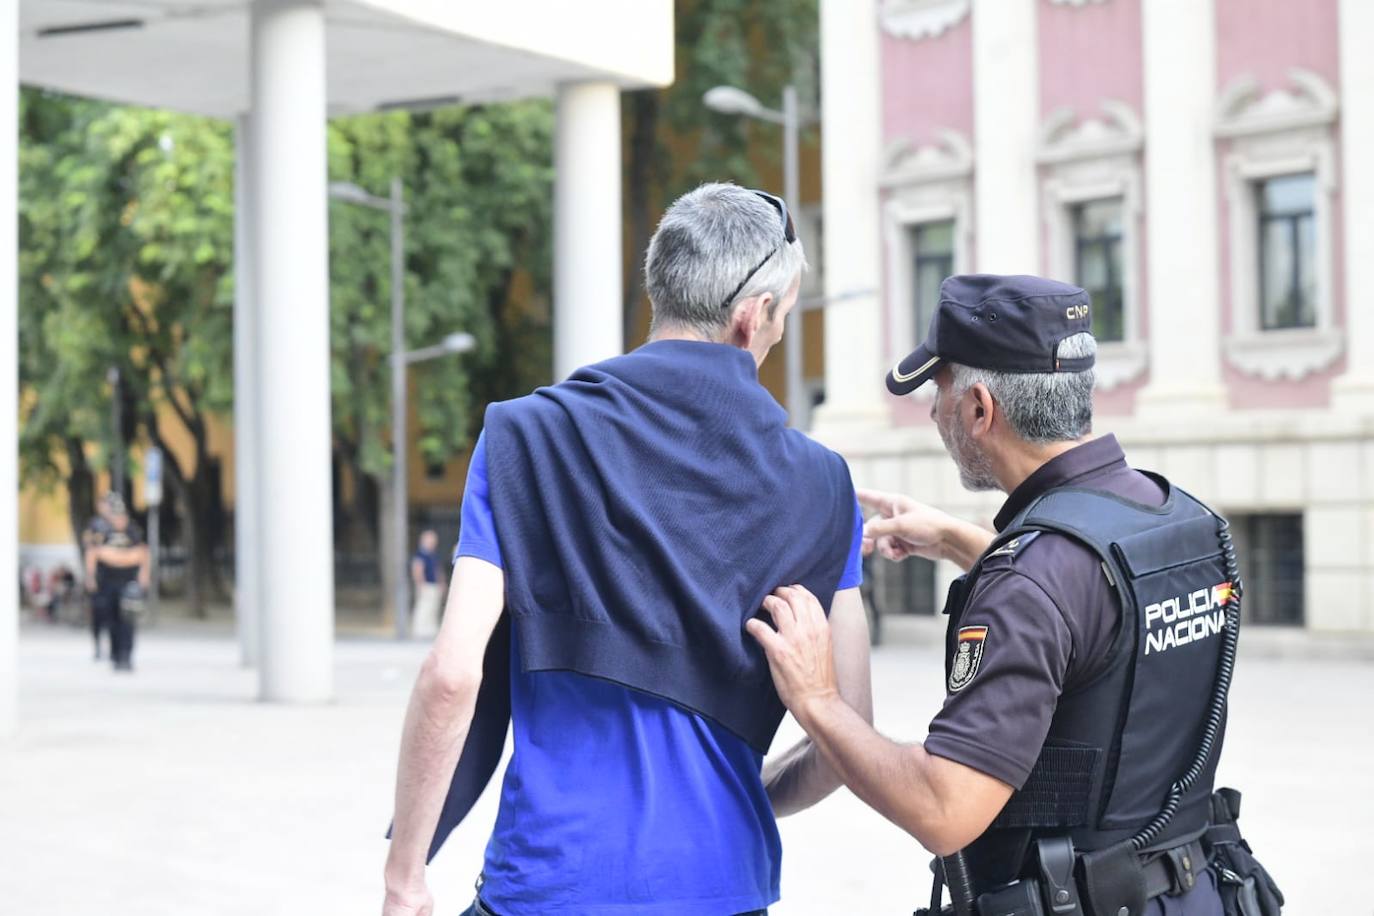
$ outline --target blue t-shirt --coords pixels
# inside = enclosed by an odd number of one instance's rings
[[[498,815],[486,852],[481,898],[502,915],[648,913],[658,916],[718,916],[767,908],[779,899],[781,849],[775,819],[760,777],[762,758],[741,739],[715,723],[658,698],[612,683],[567,671],[522,672],[513,633],[511,700],[514,752],[505,774]],[[484,440],[480,435],[472,456],[462,507],[460,537],[454,556],[468,556],[503,565],[491,506]],[[862,583],[862,517],[856,503],[854,544],[837,589],[854,588]]]

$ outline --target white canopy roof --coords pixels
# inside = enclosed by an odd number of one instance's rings
[[[328,101],[331,114],[462,101],[487,101],[548,94],[561,81],[609,80],[626,88],[668,85],[673,79],[673,0],[326,0]],[[20,82],[98,98],[226,117],[245,111],[249,96],[249,1],[242,0],[20,0]]]

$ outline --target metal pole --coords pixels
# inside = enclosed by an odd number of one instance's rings
[[[392,560],[396,577],[393,597],[396,638],[404,640],[409,635],[408,580],[406,565],[408,536],[407,453],[406,432],[407,402],[404,327],[404,283],[403,195],[400,177],[393,177],[391,184],[390,203],[391,225],[391,281],[392,343],[391,366],[393,422],[392,427],[393,453],[393,543]]]
[[[801,308],[794,308],[788,317],[784,335],[786,364],[786,394],[787,406],[792,426],[801,428],[809,425],[803,378],[804,343],[803,338],[803,316]],[[784,159],[784,196],[789,207],[795,208],[800,205],[799,123],[800,119],[797,92],[794,86],[788,85],[782,89],[783,109]]]
[[[123,496],[125,472],[125,462],[122,423],[122,406],[121,377],[119,367],[111,367],[106,377],[111,385],[112,399],[113,448],[110,465],[110,491]]]
[[[150,576],[146,599],[149,613],[149,624],[156,624],[159,610],[160,566],[160,505],[150,504],[148,508],[148,548],[150,552]]]

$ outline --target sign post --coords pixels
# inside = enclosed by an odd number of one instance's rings
[[[163,492],[163,454],[157,447],[150,447],[144,457],[144,497],[148,512],[148,543],[151,557],[150,566],[150,580],[147,598],[150,624],[157,620],[159,586],[160,520],[160,508]]]

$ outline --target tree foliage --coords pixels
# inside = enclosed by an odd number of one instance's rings
[[[499,106],[446,108],[430,112],[365,115],[336,120],[329,128],[330,180],[352,182],[375,194],[386,195],[392,176],[401,176],[405,191],[406,349],[433,344],[458,330],[473,334],[478,342],[474,353],[424,362],[410,369],[419,429],[411,430],[424,463],[437,466],[468,446],[481,418],[475,412],[489,401],[517,395],[548,380],[550,354],[547,301],[552,191],[551,147],[552,113],[546,101]],[[336,456],[358,483],[354,505],[344,511],[376,538],[377,496],[391,463],[389,379],[390,323],[390,226],[387,214],[336,201],[331,208],[331,289],[332,385]],[[511,297],[517,277],[525,279],[525,296]]]
[[[110,423],[112,397],[124,405],[123,442],[163,445],[182,540],[191,558],[192,602],[199,605],[219,536],[220,492],[209,445],[210,417],[232,415],[234,143],[230,126],[210,119],[92,102],[26,89],[21,99],[21,381],[25,402],[21,446],[25,483],[50,487],[66,479],[76,528],[90,516],[93,472],[108,464],[116,439]],[[418,365],[413,372],[419,450],[427,463],[440,464],[468,445],[477,404],[522,392],[548,379],[548,307],[552,115],[547,102],[349,117],[329,125],[329,176],[385,195],[392,175],[400,175],[406,189],[406,345],[423,346],[461,329],[478,338],[475,353]],[[390,226],[385,214],[336,202],[331,207],[331,382],[336,459],[352,470],[366,531],[377,534],[376,486],[389,468]],[[179,462],[171,440],[192,442],[191,455]],[[123,383],[113,389],[105,376],[118,367]],[[511,288],[519,282],[526,292],[512,308]]]
[[[22,381],[29,408],[20,438],[26,479],[50,484],[65,458],[75,526],[92,502],[86,444],[99,443],[105,465],[117,440],[108,421],[110,398],[121,398],[125,423],[119,439],[162,446],[167,455],[166,470],[191,568],[191,602],[202,607],[219,508],[216,465],[209,450],[209,417],[229,411],[232,401],[231,351],[232,289],[229,278],[233,227],[233,140],[225,126],[202,118],[76,100],[29,90],[23,95],[20,188]],[[192,442],[189,456],[168,448],[169,440]],[[120,370],[117,387],[106,381],[110,369]]]

